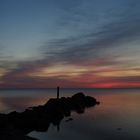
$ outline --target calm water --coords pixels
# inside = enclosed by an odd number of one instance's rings
[[[72,140],[70,139],[77,140],[75,139],[84,140],[140,140],[140,90],[136,89],[114,89],[110,90],[106,89],[107,90],[99,89],[70,89],[64,89],[60,92],[62,96],[70,96],[77,92],[82,91],[86,94],[94,97],[98,99],[101,103],[101,104],[91,108],[86,109],[84,114],[76,114],[74,111],[72,114],[73,121],[66,122],[67,118],[62,121],[60,125],[60,131],[58,132],[56,127],[52,125],[46,133],[38,132],[33,132],[28,135],[35,138],[42,140]],[[56,92],[53,88],[48,90],[0,90],[0,112],[6,113],[15,110],[19,111],[23,111],[26,107],[34,106],[46,103],[49,98],[56,96]]]

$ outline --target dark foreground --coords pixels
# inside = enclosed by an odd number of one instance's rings
[[[36,139],[26,136],[28,134],[33,131],[44,132],[46,132],[51,124],[56,125],[59,132],[59,126],[61,121],[64,117],[68,117],[71,116],[71,112],[74,111],[76,111],[78,113],[84,113],[85,108],[91,107],[97,105],[95,104],[99,104],[99,102],[97,102],[95,98],[88,96],[86,96],[82,93],[78,93],[70,97],[66,97],[68,98],[63,97],[59,99],[51,99],[44,105],[35,107],[31,107],[27,109],[23,112],[19,113],[15,111],[8,114],[0,114],[0,139],[5,140],[36,140]],[[71,118],[68,121],[73,119]]]

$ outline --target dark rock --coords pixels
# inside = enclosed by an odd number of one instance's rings
[[[123,129],[121,128],[117,128],[118,131],[121,131]]]
[[[72,119],[74,118],[70,118],[65,121],[67,122],[74,120]]]
[[[35,107],[31,107],[27,109],[23,112],[19,113],[15,111],[8,114],[0,114],[0,138],[2,138],[6,140],[11,140],[7,137],[12,134],[11,139],[13,136],[14,140],[18,139],[22,140],[32,140],[33,138],[26,137],[27,134],[33,131],[38,131],[43,132],[47,131],[51,123],[56,126],[57,126],[58,131],[60,129],[59,125],[60,125],[61,120],[65,117],[71,116],[71,112],[74,111],[78,113],[84,113],[85,108],[93,106],[99,103],[100,102],[97,102],[95,98],[88,96],[86,96],[81,92],[74,95],[70,98],[70,97],[65,98],[65,97],[58,98],[54,99],[50,99],[45,105]],[[70,119],[66,120],[67,122],[73,120],[71,117]]]

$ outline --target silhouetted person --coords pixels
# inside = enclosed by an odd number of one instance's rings
[[[57,87],[57,99],[59,99],[59,89],[61,88]]]

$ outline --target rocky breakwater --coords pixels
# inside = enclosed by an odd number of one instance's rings
[[[76,111],[78,113],[84,113],[84,110],[89,107],[95,106],[96,105],[100,103],[94,98],[89,96],[86,96],[82,93],[77,93],[71,97],[67,97],[55,98],[50,99],[46,104],[34,107],[27,108],[24,112],[17,112],[15,111],[8,114],[0,114],[0,137],[1,139],[10,140],[14,139],[14,140],[18,139],[23,140],[32,140],[34,139],[26,136],[26,135],[31,132],[33,131],[46,132],[48,129],[51,123],[56,126],[57,126],[58,131],[59,129],[60,123],[63,118],[71,116],[71,112],[74,111]]]

